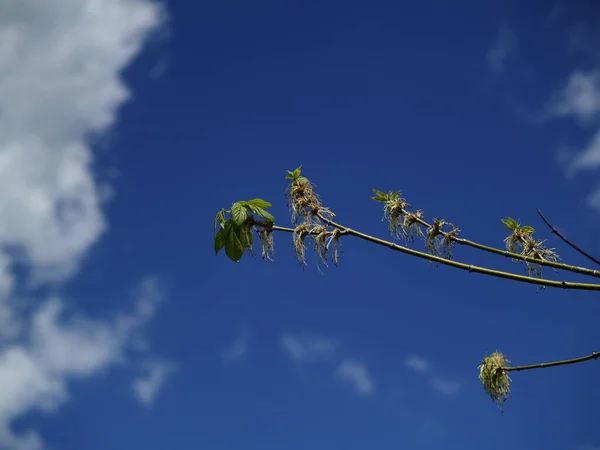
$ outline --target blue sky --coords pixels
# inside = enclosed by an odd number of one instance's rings
[[[339,265],[319,272],[310,251],[307,268],[298,266],[289,234],[275,234],[275,263],[246,255],[238,265],[212,251],[212,219],[219,209],[256,196],[272,202],[277,225],[289,226],[285,173],[300,164],[340,224],[389,239],[380,204],[371,201],[372,189],[397,190],[429,220],[439,215],[457,225],[465,238],[500,247],[506,234],[500,219],[511,215],[536,228],[569,264],[586,265],[590,263],[552,237],[537,216],[536,207],[583,248],[600,255],[595,231],[600,223],[600,14],[592,2],[492,1],[449,2],[333,1],[192,2],[183,0],[57,0],[50,8],[35,0],[7,0],[0,7],[0,401],[0,449],[274,449],[501,449],[600,450],[597,432],[597,362],[513,374],[513,394],[502,415],[477,382],[477,367],[485,355],[499,349],[516,365],[563,359],[598,351],[600,306],[596,293],[546,290],[435,265],[345,236]],[[455,249],[455,260],[523,273],[523,266],[466,248]],[[547,278],[580,281],[581,277],[545,270]]]

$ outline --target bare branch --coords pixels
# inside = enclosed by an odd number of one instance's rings
[[[504,371],[520,371],[534,369],[551,367],[578,363],[600,358],[600,352],[593,352],[592,354],[577,358],[552,362],[535,364],[526,366],[506,367],[503,368]]]
[[[572,242],[568,239],[548,221],[539,208],[538,207],[537,211],[540,216],[547,226],[551,229],[552,233],[557,235],[561,240],[586,257],[595,263],[600,265],[600,260],[599,260],[592,256],[588,253]]]

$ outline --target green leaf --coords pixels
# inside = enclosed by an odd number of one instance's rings
[[[260,216],[269,221],[274,222],[274,217],[268,212],[262,208],[257,206],[249,205],[248,204],[248,209],[255,214],[259,215]]]
[[[293,172],[288,170],[288,174],[286,175],[286,179],[290,179],[295,180],[300,177],[301,173],[301,169],[302,165],[301,165],[297,167]]]
[[[510,218],[504,219],[502,219],[502,221],[507,229],[514,231],[518,228],[518,224],[514,219],[509,217]]]
[[[224,227],[225,219],[225,210],[221,209],[217,214],[214,220],[214,235],[216,238],[217,232],[217,223],[219,223],[222,229]]]
[[[236,227],[236,233],[242,245],[243,249],[251,249],[253,244],[253,238],[252,227],[246,224],[240,227]]]
[[[242,202],[237,202],[232,205],[231,211],[231,215],[233,220],[236,225],[240,225],[244,223],[248,216],[247,210],[245,206],[244,206]]]
[[[529,226],[524,226],[520,228],[520,230],[530,235],[534,234],[535,233],[535,229],[533,227]]]
[[[214,245],[215,255],[217,255],[221,249],[225,246],[227,237],[228,229],[231,225],[231,221],[227,221],[222,229],[220,229],[218,233],[217,232],[214,238]]]
[[[385,202],[389,200],[389,196],[385,192],[375,189],[372,190],[375,192],[376,196],[372,197],[372,199],[376,201]]]
[[[240,228],[231,225],[227,229],[225,244],[225,251],[227,255],[232,261],[236,262],[240,261],[244,251],[244,247],[236,231]]]
[[[271,203],[268,202],[259,198],[257,198],[244,202],[246,206],[255,206],[261,208],[268,208],[272,207]]]

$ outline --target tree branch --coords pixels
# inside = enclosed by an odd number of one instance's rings
[[[473,241],[457,237],[441,230],[440,234],[461,245],[470,246],[488,252],[504,256],[513,259],[517,259],[532,263],[581,274],[600,278],[600,271],[551,261],[538,259],[529,257],[492,247],[483,245]],[[600,265],[600,261],[596,260],[569,242],[557,231],[555,232],[570,245],[587,256]],[[431,228],[431,225],[419,217],[415,217],[416,221],[427,228]],[[402,211],[406,214],[409,212],[404,210]],[[542,216],[545,222],[550,225]],[[538,208],[538,213],[541,213]]]
[[[564,365],[573,364],[583,362],[594,359],[600,358],[600,352],[593,352],[592,354],[585,356],[577,358],[565,360],[546,363],[541,363],[532,365],[511,367],[506,367],[502,369],[507,372],[514,371],[519,371],[557,366]]]
[[[510,273],[458,262],[433,255],[406,247],[351,229],[332,221],[321,214],[317,213],[317,217],[326,224],[338,229],[346,234],[351,235],[370,242],[407,254],[439,263],[470,272],[474,272],[505,279],[543,286],[566,289],[600,291],[600,284],[579,283],[563,281],[548,280]],[[294,229],[273,225],[272,230],[294,233]]]
[[[586,257],[595,263],[600,265],[600,260],[597,259],[589,254],[578,246],[573,243],[568,239],[549,222],[538,207],[537,211],[540,216],[545,223],[551,230],[552,233],[557,235],[561,240]]]

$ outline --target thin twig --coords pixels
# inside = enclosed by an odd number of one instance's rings
[[[543,260],[522,255],[483,245],[476,242],[461,238],[440,230],[440,234],[459,244],[469,246],[492,253],[501,255],[513,259],[517,259],[536,264],[552,267],[558,269],[600,278],[600,271],[556,262],[547,260]],[[427,228],[431,228],[431,225],[422,219],[415,216],[416,221]],[[592,258],[596,262],[600,265],[600,262]],[[408,211],[402,210],[406,214]]]
[[[556,234],[561,240],[586,257],[595,263],[600,265],[600,261],[588,253],[572,242],[568,239],[548,221],[539,208],[538,207],[537,211],[540,216],[547,226],[551,229],[552,233]]]
[[[593,352],[592,354],[582,357],[566,360],[544,363],[537,364],[524,366],[508,367],[503,368],[504,371],[520,371],[540,368],[544,368],[563,365],[573,364],[600,358],[600,352]]]

